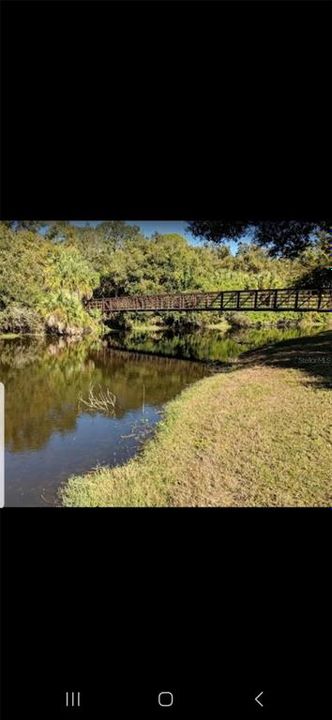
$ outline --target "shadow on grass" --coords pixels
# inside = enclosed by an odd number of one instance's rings
[[[245,352],[238,359],[238,369],[249,366],[258,365],[274,366],[284,368],[292,368],[301,370],[313,376],[313,380],[311,384],[321,387],[332,388],[332,330],[327,330],[312,336],[305,336],[262,346],[261,348]]]

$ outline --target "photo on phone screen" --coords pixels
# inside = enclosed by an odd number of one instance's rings
[[[0,509],[1,551],[1,720],[121,720],[139,718],[221,720],[330,720],[332,713],[332,124],[332,6],[322,0],[279,2],[215,0],[75,0],[42,2],[2,1],[2,174],[0,216]]]
[[[332,502],[332,450],[328,418],[331,412],[332,352],[331,235],[328,222],[267,222],[257,223],[193,221],[108,221],[2,222],[1,227],[1,276],[0,347],[1,379],[6,390],[5,419],[6,506],[15,507],[275,507],[302,506],[329,507]]]

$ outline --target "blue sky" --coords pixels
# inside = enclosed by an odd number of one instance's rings
[[[192,236],[191,233],[187,232],[186,229],[188,223],[185,221],[152,221],[148,220],[144,221],[140,220],[135,221],[131,220],[127,223],[133,225],[138,225],[142,231],[145,235],[150,236],[156,231],[161,234],[170,233],[176,233],[180,234],[185,237],[191,242],[197,242],[197,239]]]
[[[186,230],[188,224],[187,221],[175,220],[171,221],[167,220],[128,220],[127,223],[131,225],[135,225],[139,226],[143,234],[149,237],[154,233],[157,232],[161,234],[170,233],[176,233],[180,234],[186,238],[190,244],[198,245],[202,242],[191,234],[191,233]],[[229,242],[230,251],[234,254],[237,248],[237,244],[233,242]],[[87,221],[71,221],[78,225],[85,225]],[[88,224],[95,226],[102,221],[90,221]]]
[[[199,241],[186,231],[187,223],[186,221],[167,221],[159,220],[161,221],[141,220],[129,220],[125,223],[132,225],[136,225],[139,226],[143,234],[149,237],[154,233],[157,232],[161,234],[170,233],[178,233],[187,238],[188,241],[195,244]],[[84,226],[87,221],[72,221],[74,224]],[[87,223],[94,226],[102,221],[90,221]]]

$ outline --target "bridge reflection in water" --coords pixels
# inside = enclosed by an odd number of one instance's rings
[[[285,289],[264,289],[242,290],[172,294],[162,294],[139,296],[138,295],[95,299],[90,300],[85,303],[87,309],[100,309],[106,315],[115,312],[142,311],[146,312],[154,311],[267,311],[332,312],[332,289],[301,289],[287,288]]]

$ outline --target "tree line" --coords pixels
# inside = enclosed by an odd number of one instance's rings
[[[81,301],[88,298],[166,292],[209,291],[302,285],[308,287],[332,287],[330,249],[331,236],[327,225],[301,227],[294,223],[292,247],[290,249],[291,224],[279,224],[272,237],[272,224],[265,228],[247,224],[188,223],[191,233],[202,240],[199,244],[191,244],[179,234],[155,234],[148,239],[137,227],[122,221],[101,222],[94,227],[89,224],[79,226],[71,222],[12,221],[0,223],[0,331],[5,332],[53,332],[59,334],[101,333],[101,320],[98,311],[87,313]],[[227,242],[235,239],[238,243],[236,253],[232,254]]]

